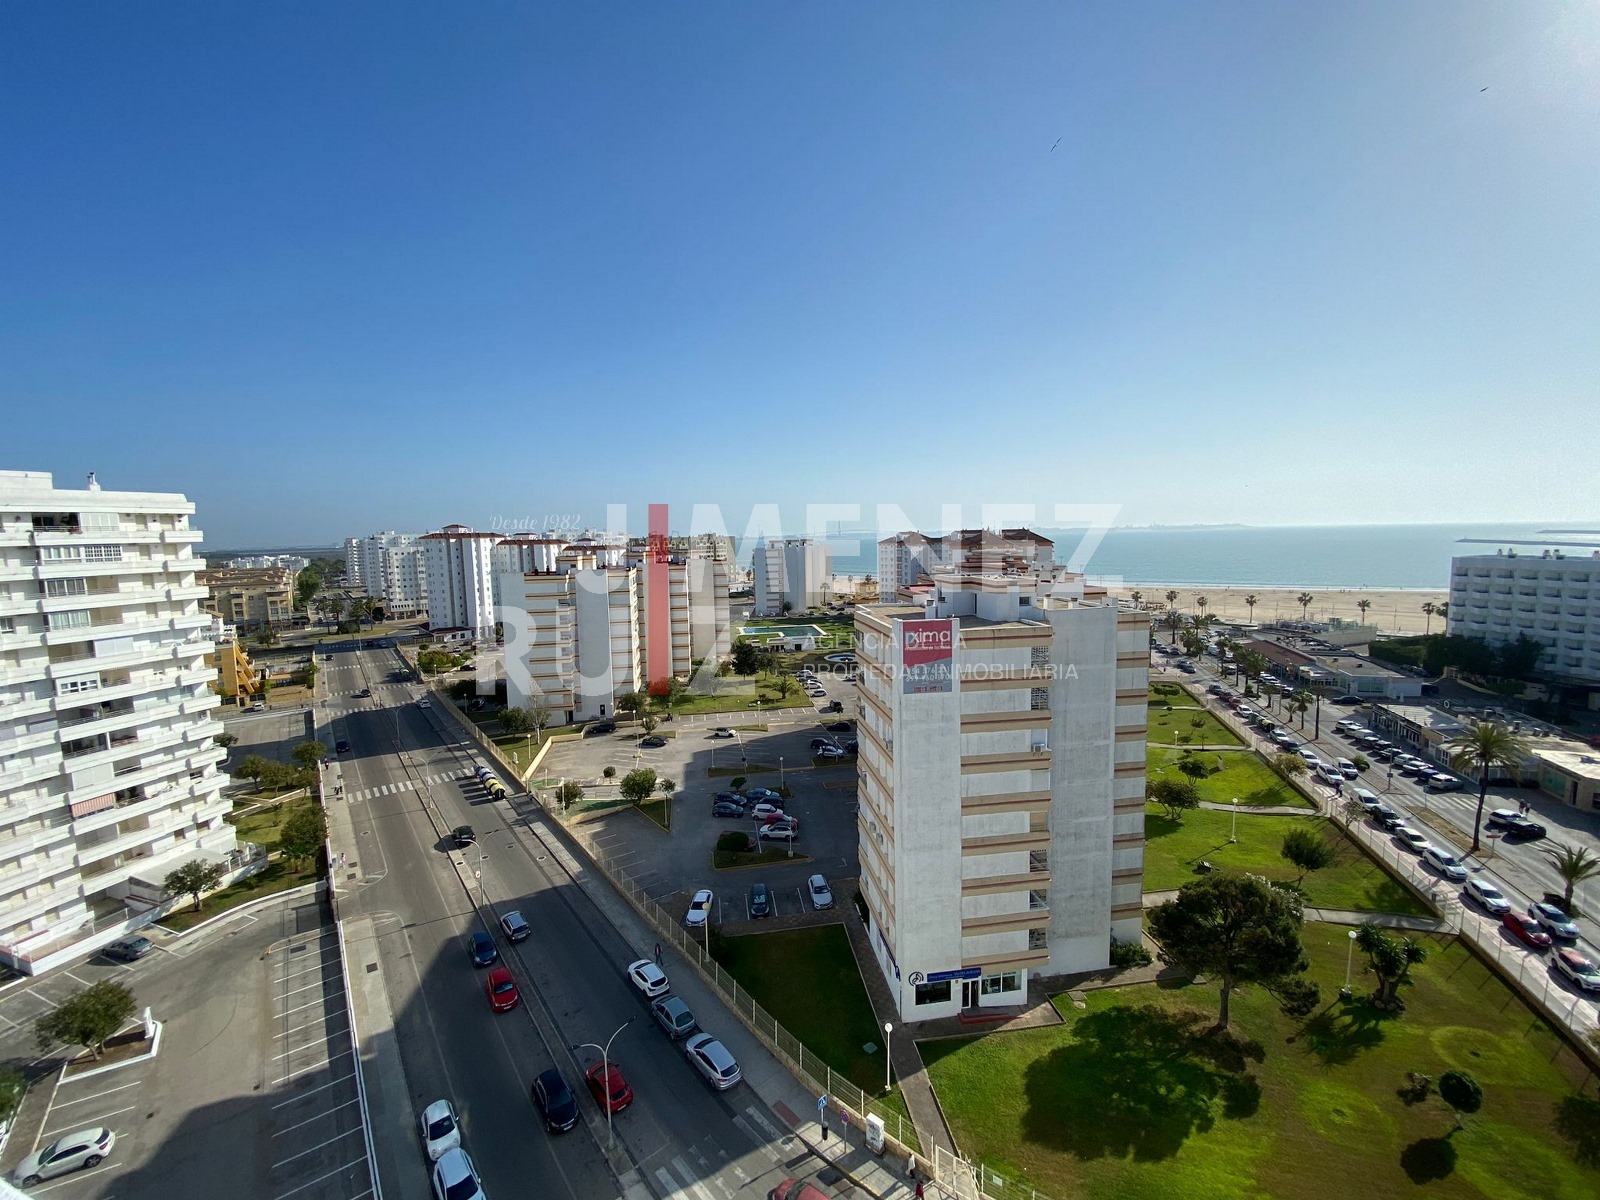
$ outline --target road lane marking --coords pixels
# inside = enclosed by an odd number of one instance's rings
[[[40,1141],[45,1142],[64,1133],[85,1127],[78,1122],[83,1121],[104,1123],[111,1117],[135,1110],[139,1106],[127,1106],[88,1118],[75,1118],[71,1124],[60,1126],[41,1135]]]
[[[112,1088],[86,1096],[71,1100],[58,1102],[57,1107],[62,1107],[72,1104],[80,1103],[105,1096],[115,1092],[141,1086],[137,1083],[131,1083]],[[70,1080],[65,1080],[61,1082],[70,1082]]]
[[[332,1087],[338,1084],[354,1078],[354,1073],[352,1073],[306,1091],[298,1093],[294,1096],[273,1105],[273,1109],[281,1108],[300,1101],[301,1099]]]
[[[278,1195],[274,1200],[283,1200],[327,1179],[358,1166],[368,1166],[369,1176],[371,1169],[364,1154],[362,1157],[345,1164],[325,1174]]]
[[[278,1168],[345,1138],[353,1134],[362,1133],[358,1125],[314,1146],[271,1164],[268,1170]]]
[[[344,1103],[323,1111],[308,1119],[297,1123],[273,1134],[272,1137],[278,1137],[309,1124],[319,1121],[336,1112],[348,1107],[359,1103],[359,1096]]]
[[[674,1156],[671,1160],[671,1164],[683,1179],[689,1190],[699,1200],[714,1200],[713,1196],[693,1174],[688,1165],[680,1156]]]

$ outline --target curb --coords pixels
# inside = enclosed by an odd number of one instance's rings
[[[326,886],[326,881],[319,881],[265,896],[228,910],[184,930],[171,930],[155,921],[152,927],[160,929],[174,940],[178,940],[226,920],[250,913],[256,909],[282,900],[320,893]]]
[[[154,1021],[155,1033],[149,1050],[142,1054],[114,1063],[68,1075],[67,1070],[71,1064],[70,1060],[63,1064],[57,1083],[58,1088],[63,1084],[87,1079],[150,1060],[158,1055],[164,1026],[164,1022]]]

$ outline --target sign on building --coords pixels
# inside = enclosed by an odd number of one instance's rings
[[[952,692],[955,637],[955,620],[951,618],[908,620],[901,623],[903,680],[902,694],[941,694]]]

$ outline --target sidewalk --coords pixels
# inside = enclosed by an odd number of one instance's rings
[[[1455,924],[1447,919],[1422,917],[1406,914],[1329,909],[1306,905],[1302,908],[1306,919],[1339,925],[1358,926],[1369,922],[1386,927],[1429,932],[1456,933]],[[1143,898],[1144,907],[1150,908],[1177,898],[1178,890],[1145,892]]]

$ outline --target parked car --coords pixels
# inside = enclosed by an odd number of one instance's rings
[[[1560,949],[1553,958],[1553,965],[1563,975],[1581,990],[1587,992],[1600,992],[1600,967],[1574,949]]]
[[[717,727],[710,731],[709,737],[716,739],[731,739],[735,737],[734,731],[727,727]]]
[[[833,744],[829,739],[818,737],[810,740],[810,749],[815,752]]]
[[[613,733],[617,727],[615,721],[603,720],[589,724],[584,730],[583,736],[587,737]]]
[[[502,965],[492,969],[487,977],[486,994],[492,1011],[497,1013],[510,1011],[516,1007],[520,999],[516,984],[509,970]]]
[[[1331,703],[1342,706],[1357,706],[1366,704],[1367,700],[1359,695],[1347,694],[1333,698]]]
[[[351,745],[347,739],[337,739],[335,748],[337,753],[342,754],[349,753],[351,749]]]
[[[677,1040],[687,1036],[697,1030],[697,1023],[690,1009],[683,1000],[675,996],[668,996],[655,1000],[651,1006],[651,1012],[658,1025],[669,1038]]]
[[[548,1133],[564,1132],[574,1127],[579,1119],[579,1110],[575,1095],[559,1070],[552,1068],[537,1076],[531,1088],[531,1098],[541,1117]]]
[[[455,828],[452,832],[452,838],[455,848],[461,849],[476,844],[476,834],[474,829],[471,825],[463,824]]]
[[[516,943],[526,939],[531,935],[531,928],[519,911],[511,911],[501,916],[500,921],[501,927],[509,941]]]
[[[701,929],[707,924],[713,901],[713,892],[709,889],[699,889],[693,895],[684,919],[684,925],[691,929]]]
[[[498,951],[493,939],[485,930],[474,930],[469,937],[469,955],[474,966],[485,967],[497,961]]]
[[[1502,916],[1511,911],[1511,904],[1495,882],[1485,877],[1480,876],[1467,881],[1463,890],[1466,897],[1492,915]]]
[[[856,739],[849,739],[844,744],[843,748],[849,754],[857,754],[859,751],[859,741]]]
[[[684,1044],[686,1055],[708,1084],[719,1091],[731,1089],[741,1081],[742,1074],[736,1061],[722,1044],[708,1034],[699,1033],[686,1040]]]
[[[1420,855],[1431,846],[1424,835],[1408,826],[1402,824],[1393,830],[1394,837],[1404,849]]]
[[[770,891],[765,883],[756,883],[751,885],[748,896],[748,909],[749,917],[753,919],[765,918],[771,915],[772,904]]]
[[[1558,905],[1546,902],[1535,902],[1529,905],[1528,915],[1544,929],[1554,937],[1563,940],[1576,940],[1580,934],[1579,925]]]
[[[667,743],[665,738],[657,735],[653,735],[640,739],[638,745],[643,748],[660,748],[665,747]]]
[[[1401,814],[1386,804],[1379,803],[1373,812],[1373,816],[1380,826],[1386,829],[1393,830],[1399,828],[1403,823],[1403,818]]]
[[[642,959],[631,963],[627,969],[630,982],[649,1000],[665,994],[670,990],[670,983],[665,973],[652,960]]]
[[[249,710],[253,712],[260,712],[265,711],[267,706],[263,700],[257,700],[250,703]]]
[[[1355,780],[1359,778],[1359,771],[1354,762],[1347,758],[1337,758],[1334,765],[1345,780]]]
[[[798,836],[798,829],[790,822],[777,822],[762,827],[758,832],[758,839],[768,840],[794,841]]]
[[[828,731],[835,732],[853,732],[854,726],[850,721],[840,721],[832,722],[825,726]]]
[[[442,1099],[429,1104],[418,1117],[419,1133],[426,1154],[430,1161],[435,1161],[448,1150],[460,1146],[461,1140],[458,1114],[449,1100]]]
[[[95,1167],[110,1153],[117,1139],[111,1129],[101,1126],[87,1128],[65,1134],[24,1158],[13,1173],[13,1180],[24,1187],[77,1170]]]
[[[830,888],[824,876],[820,874],[812,874],[808,880],[808,888],[813,907],[820,910],[825,909],[831,909],[834,905],[834,898]]]
[[[765,788],[758,787],[756,788],[747,788],[744,794],[748,800],[778,804],[782,804],[782,798],[777,791]]]
[[[1375,813],[1378,808],[1382,806],[1382,802],[1379,796],[1368,789],[1357,787],[1352,790],[1353,797],[1366,811],[1370,815]]]
[[[108,957],[120,962],[128,963],[138,961],[156,949],[154,943],[142,936],[135,935],[112,942],[104,948],[103,953]]]
[[[470,1158],[463,1148],[457,1147],[446,1152],[434,1165],[433,1186],[436,1200],[474,1200],[484,1195],[480,1179]]]
[[[713,803],[712,816],[722,818],[738,818],[746,815],[746,810],[742,805],[728,801],[717,801]]]
[[[842,747],[835,745],[825,745],[815,751],[815,757],[825,759],[839,759],[847,756],[846,752]]]
[[[1514,912],[1507,912],[1502,917],[1502,924],[1513,937],[1529,948],[1539,952],[1549,949],[1553,943],[1550,935],[1543,930],[1530,918]]]
[[[591,1094],[604,1111],[614,1115],[629,1106],[634,1101],[634,1095],[617,1062],[613,1061],[593,1063],[585,1072],[585,1082]]]
[[[759,821],[767,821],[783,815],[785,811],[779,806],[764,802],[755,805],[750,811],[750,815]]]
[[[1454,881],[1465,881],[1468,876],[1467,868],[1453,855],[1437,846],[1428,845],[1420,852],[1423,863],[1445,878]]]
[[[1337,789],[1341,788],[1346,779],[1344,775],[1334,764],[1319,762],[1314,769],[1317,777],[1324,783]]]

